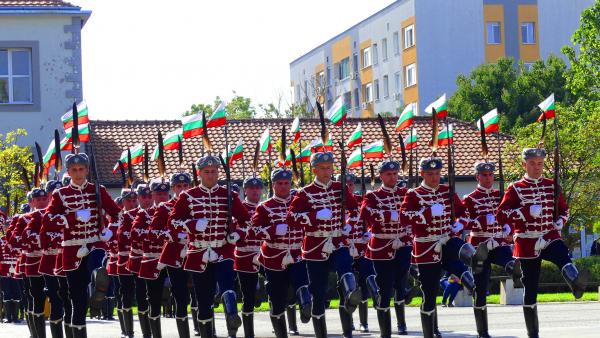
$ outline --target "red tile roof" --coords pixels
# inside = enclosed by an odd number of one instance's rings
[[[48,8],[65,7],[69,7],[78,8],[78,7],[68,2],[60,0],[0,0],[0,7],[33,7]]]
[[[176,120],[126,121],[91,121],[92,131],[92,141],[96,154],[101,182],[108,186],[116,186],[120,184],[120,174],[112,175],[112,169],[122,151],[136,144],[147,142],[150,154],[154,150],[158,130],[165,134],[181,126],[181,122]],[[269,128],[273,145],[280,139],[282,125],[286,127],[288,134],[288,146],[292,139],[289,129],[293,119],[253,119],[251,120],[228,120],[228,136],[230,147],[236,144],[239,139],[243,138],[244,144],[246,177],[251,175],[251,166],[254,147],[265,128]],[[457,176],[470,176],[473,172],[474,163],[482,158],[480,154],[480,134],[474,124],[450,119],[455,137],[455,163]],[[358,123],[362,123],[364,143],[366,144],[383,139],[377,119],[369,118],[367,119],[351,119],[346,122],[344,137],[348,138]],[[427,144],[431,136],[430,118],[415,117],[419,145],[417,149],[419,158],[430,154],[430,148]],[[190,170],[192,161],[196,161],[201,151],[201,137],[184,140],[184,162],[186,170]],[[308,143],[317,137],[320,129],[318,119],[301,119],[302,141]],[[224,148],[224,127],[209,128],[209,134],[214,147],[214,154],[220,154]],[[168,175],[177,170],[177,151],[166,151],[165,156]],[[397,135],[394,130],[396,118],[386,119],[386,126],[395,148],[399,144]],[[242,180],[242,161],[234,162],[232,170],[232,178]],[[327,123],[335,145],[340,141],[340,128]],[[488,140],[492,159],[496,158],[497,141],[495,135]],[[155,162],[150,161],[150,177],[156,177],[159,173]],[[138,164],[134,170],[136,178],[141,180],[142,167]],[[259,168],[263,167],[268,159],[267,154],[261,154]],[[512,138],[506,135],[501,135],[501,142],[511,142]],[[445,158],[446,148],[441,148],[439,155]],[[366,160],[366,164],[379,162],[376,160]],[[274,162],[277,157],[274,148],[272,156]],[[399,153],[394,153],[395,158],[399,159]],[[335,152],[340,153],[337,146]],[[407,130],[402,135],[407,136]]]

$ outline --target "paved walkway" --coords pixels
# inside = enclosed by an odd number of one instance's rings
[[[546,338],[552,337],[595,338],[600,337],[600,302],[574,302],[572,303],[548,303],[540,304],[538,310],[541,329],[540,336]],[[493,305],[488,307],[490,322],[490,334],[496,338],[526,337],[522,308],[518,306],[503,306]],[[468,308],[439,308],[439,325],[444,337],[476,337],[475,326],[472,309]],[[118,322],[88,321],[88,338],[118,338],[120,333]],[[273,337],[268,312],[256,313],[255,322],[256,337]],[[0,337],[14,338],[28,337],[26,325],[22,324],[0,324]],[[419,309],[411,306],[406,312],[409,329],[409,335],[403,337],[421,337]],[[339,337],[341,331],[337,310],[327,310],[329,332],[331,337]],[[379,337],[375,310],[369,309],[369,322],[372,332],[365,334],[356,332],[354,337]],[[163,333],[164,338],[177,338],[177,333],[174,319],[162,319]],[[299,329],[302,337],[313,337],[312,324],[299,324]],[[217,314],[217,330],[219,337],[223,337],[225,333],[225,324],[222,314]],[[136,337],[141,337],[139,326],[136,320]],[[240,328],[237,337],[243,337],[243,333]],[[358,323],[358,316],[356,312],[353,319]],[[46,336],[51,337],[48,327]],[[393,327],[396,319],[392,319]]]

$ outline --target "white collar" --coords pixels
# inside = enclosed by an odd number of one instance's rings
[[[386,187],[386,186],[382,184],[380,188],[384,191],[389,193],[393,193],[395,192],[397,187],[395,186],[392,188]]]
[[[314,182],[314,184],[318,187],[323,189],[327,189],[331,186],[332,182],[332,180],[331,180],[326,184],[320,181],[315,177]]]
[[[440,185],[439,184],[437,188],[434,188],[429,186],[423,181],[422,183],[421,181],[421,186],[426,189],[432,191],[436,191],[438,190]]]
[[[492,185],[491,189],[490,187],[489,189],[484,187],[479,184],[477,185],[477,189],[478,189],[483,192],[488,193],[490,193],[494,190]]]
[[[275,195],[273,196],[273,200],[274,200],[280,203],[286,203],[290,202],[292,195],[291,197],[291,193],[287,198],[282,198]]]
[[[251,206],[254,207],[256,207],[260,202],[259,203],[255,203],[251,201],[250,201],[246,198],[244,199],[245,203],[246,203]]]
[[[86,187],[87,187],[88,182],[87,179],[80,185],[78,185],[73,181],[71,179],[70,186],[78,190],[82,190]]]
[[[541,176],[537,179],[531,177],[526,173],[525,172],[524,179],[533,183],[538,183],[543,179],[543,175]]]
[[[204,185],[201,182],[198,186],[200,189],[206,192],[212,193],[218,190],[219,188],[219,184],[215,184],[212,188],[209,188]]]

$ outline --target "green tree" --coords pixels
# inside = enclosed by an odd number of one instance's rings
[[[227,116],[228,119],[250,119],[255,117],[256,110],[252,105],[251,99],[237,94],[236,91],[233,91],[233,98],[226,104]],[[205,112],[207,120],[215,109],[223,100],[218,96],[216,96],[212,105],[204,103],[194,104],[189,109],[181,115],[186,116],[197,114],[201,112]]]
[[[5,134],[0,134],[0,163],[3,163],[0,167],[0,193],[2,197],[2,201],[0,205],[7,207],[7,195],[13,203],[10,207],[14,211],[14,206],[26,202],[26,195],[27,193],[22,178],[23,167],[27,172],[31,185],[31,181],[33,164],[30,148],[17,145],[18,137],[26,136],[27,132],[23,129],[18,129],[15,131],[11,131]]]
[[[533,122],[539,114],[539,109],[535,106],[551,93],[554,93],[557,101],[561,102],[568,96],[565,88],[565,80],[566,64],[561,58],[552,55],[545,61],[537,61],[528,70],[523,63],[516,64],[512,58],[500,58],[496,63],[483,64],[474,69],[469,75],[459,75],[457,79],[457,90],[449,100],[449,110],[451,115],[465,121],[475,121],[491,109],[497,108],[502,115],[501,126],[501,131],[509,131],[515,126],[521,126]]]
[[[571,40],[576,48],[569,46],[563,46],[562,51],[569,59],[571,67],[567,77],[567,86],[573,93],[586,100],[600,100],[600,1],[595,1],[594,5],[582,12],[581,19],[581,25],[574,33]]]

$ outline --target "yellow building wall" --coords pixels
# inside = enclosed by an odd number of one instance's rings
[[[364,63],[363,58],[363,53],[364,49],[371,47],[372,43],[371,39],[369,39],[364,41],[360,42],[359,47],[360,54],[359,57],[360,63],[358,68],[360,69],[360,82],[362,87],[361,90],[362,95],[361,102],[365,103],[366,94],[365,85],[371,83],[373,79],[372,70],[372,66],[361,68]],[[361,109],[361,117],[374,117],[374,102],[367,103],[366,109]],[[371,58],[373,56],[371,50]]]
[[[532,62],[540,60],[539,41],[539,33],[538,14],[538,10],[537,5],[519,5],[518,8],[519,36],[519,47],[520,59],[524,62]],[[522,40],[521,29],[521,22],[534,22],[535,38],[535,44],[523,44]]]
[[[416,30],[416,21],[414,15],[401,22],[401,30],[399,33],[401,36],[400,47],[402,51],[402,78],[403,76],[402,82],[404,87],[404,81],[406,77],[405,71],[405,67],[413,63],[415,64],[417,79],[416,84],[410,87],[403,89],[403,100],[405,105],[415,102],[418,102],[419,97],[418,94],[418,76],[419,74],[417,60],[417,48],[418,44]],[[415,44],[407,49],[404,49],[404,28],[409,26],[414,24],[414,38]]]
[[[333,43],[331,47],[332,63],[334,64],[339,62],[346,57],[350,57],[351,53],[351,36],[347,36]]]
[[[484,5],[484,35],[483,39],[485,48],[485,59],[487,63],[491,63],[506,55],[505,54],[505,40],[504,17],[504,6],[500,4],[498,5]],[[487,44],[487,22],[500,22],[500,32],[501,44]]]

